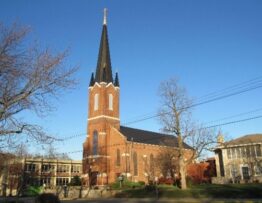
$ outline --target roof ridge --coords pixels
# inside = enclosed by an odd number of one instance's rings
[[[135,128],[128,127],[120,125],[120,127],[132,129],[141,131],[153,133],[166,136],[173,137],[178,137],[176,135],[168,134],[164,134],[160,132],[158,132],[147,130]]]

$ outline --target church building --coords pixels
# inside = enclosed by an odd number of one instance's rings
[[[113,76],[111,64],[107,26],[106,10],[105,10],[98,58],[96,72],[91,74],[89,86],[88,120],[87,123],[87,136],[83,146],[83,179],[86,185],[105,185],[114,182],[120,177],[125,177],[134,182],[141,181],[147,182],[151,179],[161,176],[161,172],[158,167],[156,161],[157,155],[165,148],[177,149],[178,145],[177,138],[174,136],[127,127],[120,125],[119,108],[120,85],[118,73]],[[184,143],[185,149],[189,154],[192,148]]]

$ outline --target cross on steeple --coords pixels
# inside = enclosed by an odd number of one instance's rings
[[[104,8],[104,14],[103,25],[106,25],[107,23],[107,8]]]

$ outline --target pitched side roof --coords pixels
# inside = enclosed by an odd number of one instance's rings
[[[246,135],[230,141],[223,144],[228,145],[238,145],[247,144],[258,143],[262,143],[262,134],[248,134],[250,135]]]
[[[120,132],[125,136],[126,136],[128,141],[132,141],[140,143],[156,145],[159,145],[173,147],[178,147],[178,140],[176,136],[169,135],[155,132],[148,131],[132,128],[121,126],[120,127]],[[187,149],[194,149],[188,145],[185,143],[184,142],[184,147]]]

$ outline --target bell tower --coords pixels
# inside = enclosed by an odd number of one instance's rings
[[[91,75],[88,91],[89,91],[88,116],[87,127],[87,137],[83,147],[83,172],[88,179],[88,185],[99,184],[106,184],[108,181],[107,177],[108,175],[109,159],[108,152],[109,148],[108,146],[110,138],[110,128],[113,127],[119,130],[120,126],[119,111],[119,84],[118,73],[115,74],[115,78],[113,80],[112,72],[107,27],[107,9],[104,9],[104,15],[102,32],[96,70],[95,75],[93,72]]]

